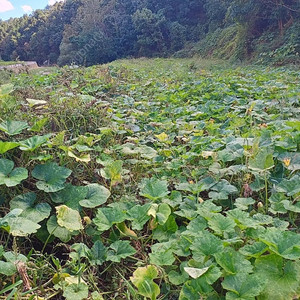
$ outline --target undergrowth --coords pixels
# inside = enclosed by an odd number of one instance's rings
[[[195,299],[286,300],[298,299],[300,294],[299,177],[300,162],[299,71],[286,68],[268,68],[253,66],[230,67],[224,62],[210,62],[193,59],[120,60],[109,65],[86,68],[73,67],[40,70],[27,74],[13,75],[0,91],[0,299]]]

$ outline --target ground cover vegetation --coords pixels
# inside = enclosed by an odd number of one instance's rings
[[[300,200],[299,171],[300,167],[299,70],[290,68],[230,67],[220,64],[216,67],[206,62],[193,59],[140,59],[87,68],[69,67],[14,74],[8,79],[3,75],[0,90],[0,299],[167,299],[196,300],[202,299],[279,300],[299,299],[300,294],[300,245],[299,224]]]
[[[254,60],[263,63],[283,64],[288,63],[299,63],[300,41],[300,2],[296,0],[173,0],[164,1],[144,0],[109,0],[105,1],[87,0],[66,0],[44,10],[37,10],[31,15],[0,22],[0,60],[33,60],[41,64],[45,63],[65,65],[74,62],[81,65],[91,65],[128,57],[167,57],[172,55],[183,57],[197,54],[203,57],[211,56],[236,60]]]

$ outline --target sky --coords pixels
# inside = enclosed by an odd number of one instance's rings
[[[25,14],[30,14],[33,10],[45,8],[48,5],[52,5],[56,3],[57,2],[62,1],[64,0],[0,0],[0,19],[5,20],[6,20],[12,17],[19,17]]]

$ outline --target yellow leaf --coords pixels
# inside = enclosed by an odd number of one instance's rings
[[[91,161],[90,154],[83,154],[79,156],[76,156],[72,151],[68,150],[68,156],[74,158],[76,158],[74,159],[78,162],[85,162],[87,163]]]
[[[168,141],[168,137],[169,138],[167,134],[164,132],[158,135],[155,135],[155,136],[160,142],[164,142]]]
[[[125,223],[126,222],[122,222],[122,223],[117,224],[117,226],[119,230],[123,235],[131,237],[135,239],[137,238],[137,234],[132,230],[127,227]]]

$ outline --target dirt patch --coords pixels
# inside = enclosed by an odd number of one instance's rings
[[[4,66],[0,66],[0,70],[10,70],[18,73],[23,72],[25,72],[29,70],[38,68],[38,64],[34,61],[30,61],[26,62],[23,62],[21,63]]]

